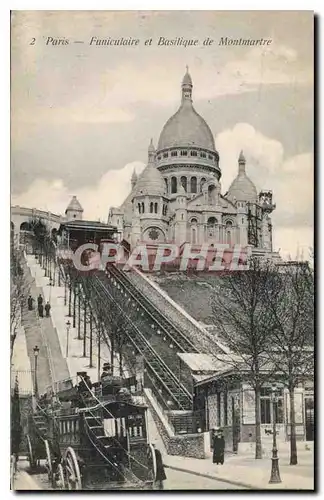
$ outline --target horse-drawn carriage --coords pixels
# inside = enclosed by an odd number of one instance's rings
[[[134,399],[129,391],[123,387],[123,380],[119,377],[110,376],[103,382],[96,383],[92,388],[87,384],[89,380],[85,372],[79,372],[80,381],[78,385],[57,393],[45,402],[30,416],[28,441],[30,467],[34,468],[39,460],[46,459],[46,465],[50,482],[55,489],[74,490],[91,489],[95,490],[114,489],[153,489],[156,473],[156,464],[154,450],[148,439],[147,428],[147,407]]]

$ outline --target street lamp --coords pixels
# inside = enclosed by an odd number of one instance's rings
[[[66,358],[68,358],[69,354],[69,333],[71,324],[69,320],[66,323],[66,330],[67,334],[66,339]]]
[[[35,361],[35,396],[37,400],[38,398],[38,388],[37,371],[37,361],[39,353],[39,348],[36,344],[33,350]]]
[[[277,446],[276,433],[277,433],[276,426],[276,420],[277,414],[276,409],[276,405],[278,401],[279,390],[277,386],[273,384],[271,395],[272,406],[273,420],[273,436],[272,459],[271,475],[269,483],[281,483],[280,473],[279,468],[279,462]]]

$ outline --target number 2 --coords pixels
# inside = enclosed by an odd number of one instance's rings
[[[36,38],[32,38],[32,42],[31,40],[30,45],[35,45]]]

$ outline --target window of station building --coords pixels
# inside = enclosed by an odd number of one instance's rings
[[[166,153],[163,153],[163,158],[167,158],[168,156],[168,152],[164,152]]]
[[[188,154],[188,152],[183,150],[181,152],[181,156],[187,156]]]
[[[205,158],[206,158],[206,153],[204,152],[200,152],[200,157]]]
[[[197,151],[192,151],[191,150],[190,155],[196,157],[197,155]]]
[[[178,152],[176,151],[172,151],[171,154],[172,157],[174,157],[178,155]]]
[[[260,393],[260,404],[261,420],[261,424],[271,424],[275,417],[277,423],[284,423],[284,412],[283,393],[283,389],[279,390],[279,395],[276,390],[277,396],[277,401],[273,404],[271,397],[272,391],[271,387],[262,387]],[[273,416],[273,409],[275,414]]]

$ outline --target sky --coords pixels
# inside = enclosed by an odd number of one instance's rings
[[[11,186],[12,204],[63,213],[72,195],[77,195],[84,209],[84,218],[106,221],[110,206],[119,206],[130,191],[130,178],[134,167],[139,174],[147,162],[147,148],[152,136],[155,146],[165,122],[179,108],[181,80],[188,64],[193,81],[193,106],[205,119],[213,132],[220,159],[222,192],[225,193],[237,172],[237,158],[242,148],[247,160],[247,173],[259,189],[271,189],[276,206],[273,216],[275,250],[280,250],[284,257],[302,253],[306,258],[313,243],[313,19],[312,12],[156,11],[152,12],[72,11],[17,11],[12,13],[11,46]],[[89,45],[91,37],[117,39],[121,37],[139,39],[139,45],[127,47]],[[220,45],[221,37],[231,39],[268,39],[272,43],[261,47]],[[157,46],[158,37],[173,40],[178,37],[198,40],[198,46]],[[214,42],[204,47],[203,42],[208,37]],[[58,38],[69,44],[53,44]],[[144,44],[152,37],[152,45]]]

